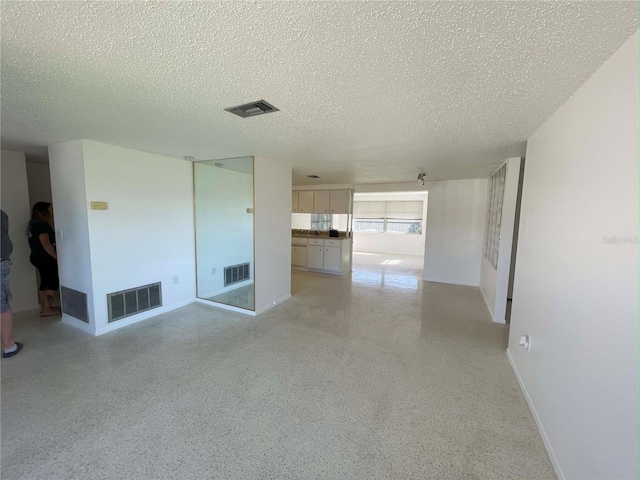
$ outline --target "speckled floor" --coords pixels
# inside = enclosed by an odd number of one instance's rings
[[[293,272],[293,298],[255,318],[197,303],[95,339],[57,321],[41,320],[35,313],[16,315],[16,337],[25,343],[24,351],[14,358],[2,360],[2,479],[202,479],[209,478],[232,479],[446,479],[555,478],[546,452],[505,355],[507,328],[492,324],[477,288],[421,282],[411,266],[357,264],[353,278]]]
[[[252,284],[243,286],[223,293],[218,295],[212,296],[205,299],[211,301],[250,310],[255,310],[255,304],[254,285]]]

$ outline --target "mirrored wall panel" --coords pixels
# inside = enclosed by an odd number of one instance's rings
[[[202,299],[253,311],[255,310],[254,280],[254,224],[253,213],[254,203],[253,156],[228,159],[194,162],[194,184],[197,284],[197,296]]]

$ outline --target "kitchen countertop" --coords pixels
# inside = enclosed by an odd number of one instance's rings
[[[328,232],[321,232],[319,235],[303,233],[296,233],[292,232],[291,236],[297,238],[307,238],[311,239],[315,238],[326,239],[333,239],[340,240],[351,239],[352,237],[346,235],[346,232],[339,232],[339,237],[330,237]]]

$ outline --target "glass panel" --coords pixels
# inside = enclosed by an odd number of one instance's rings
[[[422,233],[422,224],[421,220],[387,219],[387,233],[417,234]]]
[[[353,222],[353,232],[384,232],[384,219],[373,219],[355,218]]]
[[[319,231],[328,231],[332,226],[332,219],[333,215],[329,214],[311,214],[310,225],[310,230]]]
[[[487,203],[487,209],[485,229],[485,235],[483,252],[484,256],[492,266],[496,270],[498,259],[502,210],[506,172],[506,163],[492,175],[489,180],[489,187]]]
[[[255,307],[254,287],[253,226],[253,157],[243,157],[194,163],[194,188],[196,240],[197,296],[203,299],[253,311]],[[242,279],[244,272],[248,278]]]

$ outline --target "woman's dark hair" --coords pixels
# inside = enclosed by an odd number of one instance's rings
[[[36,220],[36,219],[45,221],[51,224],[53,219],[51,217],[50,211],[51,203],[45,202],[38,202],[33,206],[32,213],[32,220]]]

